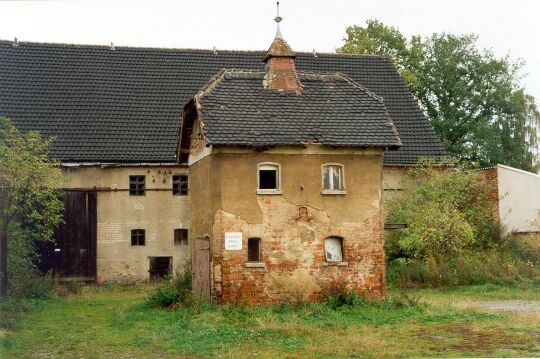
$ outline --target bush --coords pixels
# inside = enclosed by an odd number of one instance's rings
[[[425,161],[407,173],[408,189],[401,195],[388,202],[388,214],[387,221],[391,223],[408,223],[407,228],[387,232],[386,243],[387,259],[392,260],[398,258],[426,259],[430,257],[449,257],[456,256],[464,250],[471,248],[490,248],[498,239],[494,213],[495,203],[491,197],[494,192],[493,184],[485,180],[480,173],[460,167],[452,169],[433,162]]]
[[[194,299],[192,293],[191,271],[188,265],[183,271],[177,273],[176,278],[164,280],[160,283],[151,291],[146,300],[147,305],[154,307],[169,307],[176,305],[190,306],[194,303]]]
[[[323,290],[323,297],[326,303],[334,310],[338,308],[346,305],[350,306],[358,304],[364,301],[362,299],[356,292],[349,289],[346,281],[336,276]]]

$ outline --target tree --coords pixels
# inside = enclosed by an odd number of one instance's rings
[[[376,20],[367,20],[367,27],[353,26],[346,28],[345,43],[337,52],[384,55],[391,60],[413,94],[451,155],[470,161],[479,166],[490,166],[501,163],[531,171],[538,169],[538,129],[540,125],[540,115],[534,98],[526,93],[520,84],[520,71],[525,63],[510,61],[509,57],[498,58],[489,50],[477,48],[477,35],[434,34],[428,38],[413,35],[409,40],[395,28],[387,26]]]
[[[58,189],[62,182],[62,176],[59,168],[48,156],[48,151],[52,143],[52,139],[44,140],[38,132],[32,131],[25,133],[20,133],[10,120],[0,117],[0,297],[4,297],[7,292],[7,260],[8,238],[14,242],[16,238],[18,244],[25,243],[25,255],[32,255],[32,243],[39,241],[48,241],[53,240],[54,230],[62,220],[63,210],[63,203],[60,198]],[[21,260],[31,261],[33,258],[22,258]]]

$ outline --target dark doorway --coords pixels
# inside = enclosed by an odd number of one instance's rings
[[[170,276],[171,272],[172,264],[172,257],[149,257],[149,268],[150,280],[153,281],[164,278]]]
[[[97,196],[95,191],[65,191],[64,196],[64,223],[59,226],[55,233],[55,243],[48,243],[41,246],[40,250],[41,256],[40,269],[44,272],[51,272],[62,280],[95,281],[96,277],[96,246],[97,218]]]

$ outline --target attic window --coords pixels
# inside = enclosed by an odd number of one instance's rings
[[[343,238],[334,236],[325,239],[325,256],[327,262],[343,262]]]
[[[257,193],[262,194],[280,194],[280,168],[279,164],[269,163],[263,163],[258,165],[258,188]]]
[[[180,228],[182,229],[174,229],[174,244],[175,246],[182,245],[188,245],[188,230],[186,229]]]
[[[141,196],[145,195],[145,176],[143,175],[131,175],[133,176],[129,176],[129,191],[130,195],[137,196]]]
[[[343,165],[339,164],[326,164],[322,166],[322,182],[323,194],[344,194],[344,172]]]
[[[173,179],[172,183],[173,185],[172,192],[173,190],[173,195],[177,195],[182,196],[188,195],[188,175],[186,174],[182,174],[180,175],[173,175]]]

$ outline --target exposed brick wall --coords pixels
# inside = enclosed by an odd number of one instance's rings
[[[490,186],[488,198],[494,205],[493,217],[498,223],[499,219],[499,203],[500,195],[498,189],[498,171],[497,167],[493,167],[484,169],[480,170],[482,177],[487,181],[489,188]]]
[[[299,218],[298,206],[286,201],[282,196],[259,196],[258,201],[263,213],[263,224],[250,224],[237,215],[222,211],[216,212],[213,248],[214,293],[218,302],[233,302],[246,300],[255,303],[321,299],[324,289],[336,281],[345,282],[348,289],[352,290],[369,299],[378,300],[386,298],[385,265],[383,243],[383,227],[381,211],[377,210],[369,217],[358,223],[347,223],[337,224],[322,210],[308,207],[309,221]],[[339,236],[343,238],[343,260],[347,265],[325,262],[324,239],[331,236]],[[262,237],[262,258],[266,268],[246,268],[248,237]],[[243,232],[243,249],[239,251],[225,251],[223,247],[223,232]]]

